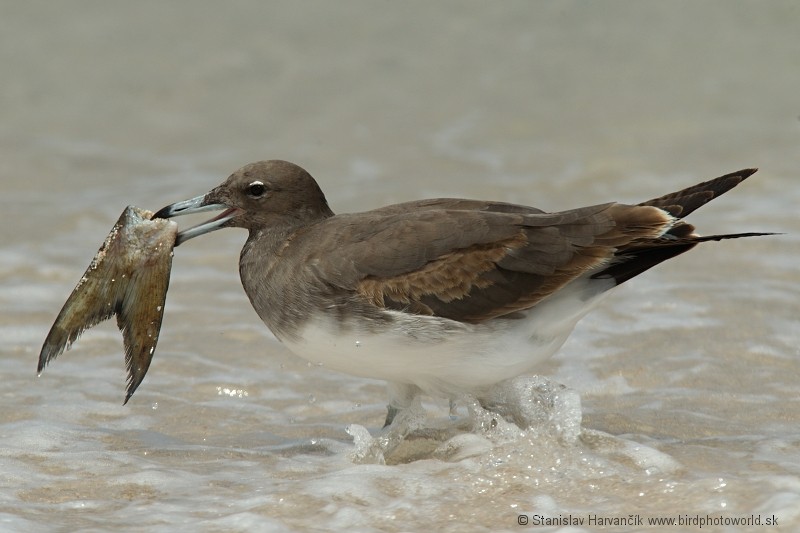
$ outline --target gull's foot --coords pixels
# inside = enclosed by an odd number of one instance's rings
[[[484,394],[477,396],[464,395],[456,398],[451,398],[450,409],[451,420],[455,419],[455,408],[457,404],[466,406],[469,414],[468,420],[451,425],[445,430],[440,429],[434,440],[441,438],[452,439],[452,432],[467,432],[478,436],[489,437],[490,441],[504,437],[513,438],[522,430],[533,430],[551,435],[566,444],[573,444],[580,438],[582,414],[580,398],[577,392],[543,377],[533,376],[516,378],[499,383]],[[421,438],[430,441],[432,428],[425,430],[426,415],[421,405],[421,391],[414,386],[392,385],[392,394],[383,430],[374,438],[363,426],[355,425],[348,426],[347,432],[354,438],[355,450],[352,455],[354,462],[361,463],[383,464],[402,461],[402,457],[415,454],[415,444]],[[440,451],[447,457],[473,454],[479,447],[469,440],[469,446],[450,444]],[[434,455],[441,453],[438,448]],[[467,453],[460,448],[468,449]]]
[[[406,407],[398,408],[390,405],[386,423],[378,436],[372,437],[364,427],[356,424],[348,426],[347,431],[354,439],[355,449],[352,455],[353,461],[357,463],[378,464],[385,464],[387,457],[400,446],[407,435],[423,428],[426,418],[426,414],[422,406],[419,394],[416,394]]]
[[[387,413],[383,427],[384,429],[391,425],[394,420],[400,409],[390,404],[387,407]]]
[[[390,402],[387,406],[387,414],[383,427],[384,429],[391,425],[399,413],[411,407],[414,402],[419,400],[421,393],[421,389],[415,385],[389,382],[388,387]]]

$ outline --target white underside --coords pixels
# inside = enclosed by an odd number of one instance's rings
[[[592,309],[614,284],[609,280],[579,279],[527,312],[523,319],[497,319],[481,324],[463,324],[442,318],[414,315],[392,311],[396,321],[392,329],[378,334],[367,332],[363,324],[353,322],[343,327],[332,318],[324,315],[317,316],[300,332],[299,340],[283,340],[290,350],[304,359],[344,373],[417,386],[432,395],[451,397],[455,395],[477,393],[505,380],[534,371],[536,365],[553,355],[563,344],[579,320]]]

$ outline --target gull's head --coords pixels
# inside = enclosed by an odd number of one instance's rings
[[[220,185],[204,195],[169,205],[156,212],[153,218],[168,218],[207,211],[222,211],[218,215],[203,223],[178,233],[175,246],[195,237],[225,227],[239,227],[254,231],[270,227],[281,220],[300,225],[331,216],[331,211],[321,190],[311,175],[299,166],[289,162],[278,160],[269,160],[249,164],[234,172]]]

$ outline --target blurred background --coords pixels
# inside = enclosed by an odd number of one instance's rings
[[[627,513],[643,508],[666,512],[780,513],[785,523],[799,519],[800,471],[797,250],[800,152],[800,4],[790,0],[765,3],[714,1],[527,2],[247,1],[79,2],[0,2],[0,447],[8,466],[0,485],[0,524],[9,531],[125,528],[133,524],[157,531],[188,525],[235,530],[382,529],[512,529],[519,511]],[[509,201],[555,210],[608,201],[639,202],[737,169],[756,166],[762,170],[727,196],[691,216],[701,232],[779,231],[783,236],[708,245],[638,278],[580,325],[573,338],[541,371],[582,393],[585,426],[668,456],[682,467],[654,474],[643,464],[583,448],[559,450],[531,439],[453,463],[430,459],[389,467],[352,465],[345,425],[355,422],[377,431],[383,418],[384,385],[307,366],[277,343],[251,310],[237,279],[238,252],[246,235],[237,229],[217,232],[177,249],[161,340],[149,374],[127,407],[123,407],[124,369],[119,335],[110,322],[88,333],[36,380],[38,350],[57,312],[126,204],[152,209],[204,193],[247,162],[273,158],[292,160],[316,177],[335,212],[355,211],[422,197],[459,196]],[[446,418],[447,404],[431,399],[432,417]]]

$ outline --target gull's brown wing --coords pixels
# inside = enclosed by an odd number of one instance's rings
[[[376,306],[444,317],[467,322],[479,322],[530,308],[577,277],[613,278],[617,285],[672,257],[693,248],[698,242],[757,235],[752,233],[697,237],[693,226],[679,219],[730,189],[754,173],[756,169],[745,169],[634,206],[611,203],[552,213],[520,205],[453,199],[440,199],[400,204],[361,214],[336,217],[337,230],[330,235],[350,234],[334,243],[317,242],[315,246],[326,255],[326,271],[317,272],[322,279],[337,279],[341,289],[352,291]]]
[[[372,212],[335,217],[323,233],[332,237],[330,242],[314,241],[314,256],[326,255],[324,263],[309,257],[320,279],[332,281],[377,306],[471,322],[479,322],[529,308],[573,279],[596,270],[609,262],[620,247],[655,239],[669,228],[674,219],[663,210],[649,206],[630,206],[612,203],[553,213],[543,213],[520,206],[456,200],[441,200],[406,204],[400,210],[393,206]],[[451,209],[454,204],[468,209]]]

